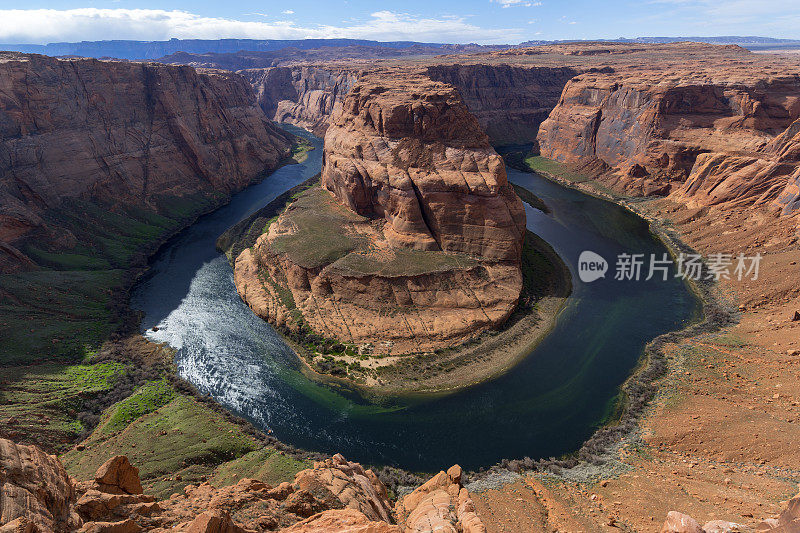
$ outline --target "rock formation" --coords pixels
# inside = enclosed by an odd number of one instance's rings
[[[240,295],[263,318],[295,330],[307,325],[314,333],[379,353],[403,353],[428,351],[458,343],[503,323],[514,309],[522,287],[520,259],[525,217],[522,205],[507,182],[503,163],[453,87],[414,76],[386,75],[377,82],[357,84],[337,108],[326,134],[322,188],[308,191],[281,215],[251,250],[245,250],[236,261],[235,278]]]
[[[24,532],[27,523],[47,531],[64,530],[80,527],[80,520],[74,508],[76,494],[70,479],[57,457],[47,454],[37,447],[18,445],[6,439],[0,439],[0,525],[7,527],[15,521]]]
[[[278,122],[293,124],[311,131],[320,136],[324,135],[334,105],[348,93],[357,80],[359,73],[357,68],[298,66],[296,67],[277,67],[262,69],[252,69],[239,71],[250,82],[256,95],[258,104],[267,116]]]
[[[0,56],[0,189],[0,268],[10,270],[31,266],[21,249],[26,239],[34,237],[38,248],[70,249],[76,242],[59,209],[72,200],[84,201],[110,211],[143,210],[150,213],[162,213],[162,204],[174,198],[201,196],[216,203],[276,167],[286,155],[292,138],[271,124],[253,102],[249,86],[241,76],[222,72],[198,72],[191,68],[144,63],[111,62],[86,59],[57,59],[44,56],[6,53]]]
[[[529,143],[536,139],[539,127],[557,104],[566,83],[579,73],[574,67],[528,67],[507,65],[471,64],[453,64],[449,65],[433,65],[427,68],[427,75],[433,80],[450,84],[458,90],[470,110],[495,145]]]
[[[401,525],[395,525],[396,518],[385,487],[372,471],[336,455],[298,473],[292,483],[283,483],[275,487],[253,479],[243,478],[235,485],[217,488],[207,483],[186,486],[183,492],[161,501],[142,493],[137,469],[123,456],[111,458],[99,468],[94,480],[78,483],[68,477],[58,459],[47,455],[35,446],[22,446],[0,438],[0,531],[72,531],[103,533],[134,533],[140,531],[202,533],[234,533],[276,531],[299,533],[390,533],[440,531],[427,524],[440,523],[449,528],[440,530],[468,533],[485,532],[467,492],[460,484],[460,468],[456,466],[440,474],[405,498],[397,511],[402,518]],[[440,509],[449,493],[454,494],[455,514],[446,509]],[[441,522],[432,515],[445,511]]]
[[[395,509],[398,521],[406,530],[417,532],[435,531],[445,533],[486,533],[486,528],[476,513],[474,505],[467,490],[461,484],[461,466],[455,465],[446,471],[442,471],[414,491],[397,502]]]
[[[325,138],[325,159],[322,176],[322,186],[334,193],[341,202],[360,215],[385,220],[384,229],[390,242],[399,247],[462,252],[493,260],[518,261],[525,218],[522,206],[506,179],[503,161],[490,146],[487,137],[466,107],[457,91],[448,85],[428,81],[423,78],[411,77],[385,84],[380,81],[357,85],[343,102],[341,112],[335,115]]]
[[[657,60],[651,68],[618,68],[579,74],[567,84],[558,104],[541,127],[538,138],[542,156],[572,165],[599,170],[603,180],[620,189],[640,195],[673,193],[673,198],[693,206],[722,204],[772,206],[790,214],[797,208],[798,120],[800,113],[800,73],[778,73],[770,67],[745,61],[718,69],[688,61],[684,64],[659,65]]]

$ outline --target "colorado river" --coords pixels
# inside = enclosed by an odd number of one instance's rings
[[[503,458],[550,457],[576,450],[613,408],[618,389],[636,365],[646,343],[664,332],[681,328],[699,314],[699,303],[681,280],[616,281],[613,270],[618,253],[661,254],[667,250],[649,232],[646,223],[620,207],[561,186],[536,175],[508,170],[510,180],[532,191],[552,209],[550,215],[526,206],[529,229],[547,240],[573,270],[582,251],[591,250],[608,259],[610,271],[606,278],[584,284],[573,275],[573,293],[552,331],[523,362],[499,378],[450,395],[391,399],[377,406],[351,394],[309,381],[300,372],[294,355],[270,326],[256,317],[239,298],[234,287],[232,271],[225,257],[214,250],[215,239],[226,229],[295,185],[320,172],[322,155],[322,141],[292,127],[292,131],[310,139],[315,147],[304,164],[283,166],[265,180],[236,195],[228,206],[204,217],[170,241],[152,260],[149,274],[133,289],[132,306],[145,312],[142,328],[153,341],[170,343],[177,351],[178,373],[232,411],[273,432],[282,441],[306,449],[330,453],[339,452],[352,460],[374,464],[390,464],[416,471],[432,471],[457,463],[469,469],[491,465]]]

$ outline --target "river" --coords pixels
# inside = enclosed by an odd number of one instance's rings
[[[202,218],[167,243],[151,261],[149,272],[132,291],[132,306],[145,312],[141,330],[154,341],[168,343],[177,350],[178,373],[230,410],[269,430],[282,441],[309,450],[342,454],[349,459],[371,464],[389,464],[415,471],[434,471],[458,463],[470,470],[506,459],[551,457],[576,450],[613,410],[619,388],[637,364],[646,343],[660,334],[683,327],[700,314],[699,302],[681,280],[615,281],[614,264],[619,253],[665,254],[664,246],[650,234],[646,223],[617,205],[563,187],[537,175],[508,170],[510,180],[532,191],[550,207],[550,215],[526,206],[529,229],[548,241],[573,270],[573,293],[550,334],[520,363],[501,377],[449,395],[389,399],[374,405],[357,395],[313,382],[302,376],[294,354],[270,326],[255,316],[236,294],[231,269],[224,256],[215,252],[214,241],[223,231],[291,187],[320,172],[322,141],[297,128],[286,128],[309,139],[316,146],[304,163],[282,167],[262,182],[234,196],[230,204]],[[610,271],[606,278],[585,284],[575,277],[577,258],[583,250],[592,250],[608,260]]]

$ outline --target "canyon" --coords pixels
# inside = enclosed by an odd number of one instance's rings
[[[47,253],[103,246],[85,232],[86,218],[72,223],[68,218],[83,204],[84,216],[99,216],[106,210],[135,218],[164,214],[185,200],[190,217],[206,201],[205,211],[275,169],[287,156],[293,138],[273,125],[254,107],[250,88],[241,77],[219,71],[202,73],[190,68],[84,59],[64,60],[42,56],[5,53],[0,58],[0,77],[2,81],[0,162],[0,265],[5,272],[35,267],[37,261],[24,251],[29,245]]]
[[[394,68],[455,87],[494,145],[535,143],[542,156],[576,167],[622,192],[643,196],[673,194],[676,199],[696,206],[717,203],[763,204],[792,213],[796,208],[796,136],[798,71],[792,58],[758,55],[734,45],[716,46],[697,43],[646,44],[590,44],[550,45],[455,56],[446,55],[405,63],[387,58],[376,68],[374,62],[350,61],[245,70],[268,116],[324,133],[337,100],[341,99],[358,78],[383,77],[382,68]]]
[[[797,401],[798,254],[800,67],[794,58],[750,54],[741,48],[687,43],[660,45],[600,43],[533,47],[422,59],[281,66],[230,73],[173,66],[4,54],[0,64],[3,162],[0,185],[2,269],[19,274],[53,267],[53,254],[99,255],[118,268],[126,265],[85,232],[86,224],[103,227],[102,209],[140,221],[174,212],[180,198],[192,204],[181,223],[216,206],[284,161],[294,140],[268,122],[271,118],[325,134],[325,160],[320,186],[305,190],[235,262],[238,292],[259,315],[291,330],[309,324],[315,332],[384,353],[433,350],[499,327],[516,307],[522,285],[520,266],[525,216],[492,144],[527,144],[547,160],[541,169],[575,187],[627,204],[663,231],[706,255],[722,251],[764,254],[764,276],[744,284],[722,279],[718,291],[737,318],[724,328],[667,346],[669,357],[652,407],[614,450],[614,468],[579,478],[529,470],[479,492],[464,493],[458,470],[442,472],[391,507],[383,486],[370,471],[336,456],[297,473],[285,486],[246,480],[219,489],[171,478],[179,496],[168,499],[113,493],[101,472],[83,485],[70,480],[59,461],[37,449],[0,441],[10,505],[0,510],[18,531],[31,530],[22,515],[32,513],[45,528],[55,520],[96,532],[178,527],[193,531],[288,528],[292,531],[426,531],[438,526],[459,531],[658,529],[667,511],[677,509],[703,519],[709,529],[735,526],[710,523],[722,517],[751,526],[791,529],[796,523]],[[663,531],[702,531],[694,520],[671,512]],[[4,318],[4,338],[29,331],[27,314],[18,324]],[[124,440],[92,439],[92,453],[125,447]],[[394,314],[374,303],[374,294],[414,312]],[[25,426],[47,423],[36,420],[3,424],[25,441]],[[55,489],[42,495],[32,472],[42,474]],[[309,240],[297,230],[306,222],[323,242]],[[23,381],[5,377],[4,387],[20,388]],[[114,461],[132,478],[126,458]],[[307,214],[317,210],[326,216],[309,221]],[[85,217],[77,222],[65,215],[77,211]],[[414,316],[399,327],[396,316]],[[71,449],[71,460],[89,451]],[[11,466],[7,457],[29,457]]]

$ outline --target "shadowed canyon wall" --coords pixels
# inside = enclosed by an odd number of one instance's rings
[[[267,116],[278,122],[289,123],[307,129],[320,136],[324,135],[329,118],[337,101],[342,98],[349,92],[359,75],[359,71],[350,69],[304,66],[300,67],[277,67],[262,69],[252,69],[240,71],[252,85],[259,105]]]
[[[33,266],[22,249],[27,239],[35,239],[37,246],[68,250],[77,243],[71,229],[73,225],[61,215],[62,206],[73,217],[81,202],[115,213],[137,210],[155,215],[163,211],[165,204],[192,197],[218,203],[278,166],[290,147],[292,137],[271,124],[254,102],[248,82],[239,75],[217,71],[199,72],[192,68],[141,63],[111,62],[86,59],[64,60],[35,55],[7,54],[0,56],[0,265],[7,270]]]
[[[431,79],[453,85],[461,94],[467,106],[495,145],[535,143],[540,125],[556,106],[566,83],[579,72],[573,67],[521,67],[517,66],[476,64],[472,65],[436,65],[428,67],[427,74]]]

